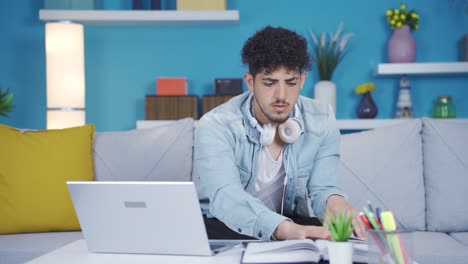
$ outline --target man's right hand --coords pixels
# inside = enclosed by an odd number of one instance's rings
[[[285,220],[278,225],[273,234],[274,238],[278,240],[282,240],[305,239],[323,239],[330,240],[331,238],[330,232],[325,227],[321,226],[310,226],[300,225],[295,223],[291,221]]]

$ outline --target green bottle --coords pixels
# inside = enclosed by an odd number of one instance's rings
[[[451,96],[437,96],[437,101],[433,108],[433,117],[436,118],[456,118],[456,113],[454,104],[452,102]]]

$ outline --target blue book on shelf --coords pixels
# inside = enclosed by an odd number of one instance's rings
[[[98,9],[99,7],[99,0],[44,0],[44,9],[72,9],[79,10]]]

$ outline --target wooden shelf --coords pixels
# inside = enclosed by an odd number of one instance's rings
[[[198,97],[193,95],[181,96],[167,96],[145,95],[145,120],[172,120],[190,117],[194,119],[198,119]]]
[[[39,19],[44,22],[63,21],[69,21],[81,23],[87,26],[169,26],[174,25],[178,26],[183,25],[212,25],[233,24],[239,22],[239,10],[209,11],[186,11],[164,10],[49,10],[43,9],[39,11]]]
[[[439,62],[435,63],[390,63],[378,64],[377,75],[401,75],[406,74],[410,75],[449,74],[468,74],[468,62]]]
[[[202,115],[203,115],[211,110],[216,107],[224,103],[234,97],[236,95],[204,95],[202,99]]]

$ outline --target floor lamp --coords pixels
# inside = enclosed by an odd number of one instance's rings
[[[51,22],[45,24],[46,60],[47,102],[47,129],[59,129],[69,127],[85,125],[85,85],[84,62],[84,34],[83,25],[66,21],[67,22]]]

